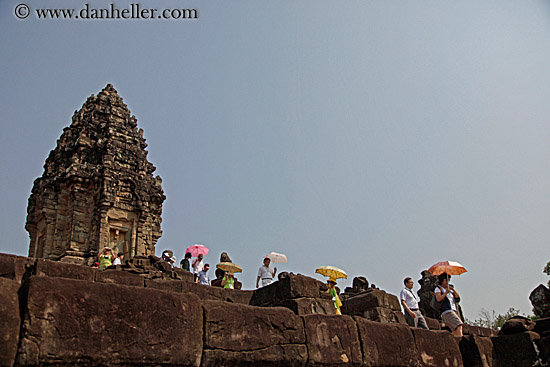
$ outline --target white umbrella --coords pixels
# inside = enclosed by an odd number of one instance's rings
[[[280,253],[272,252],[266,255],[265,254],[265,258],[269,258],[272,262],[277,263],[288,263],[288,261],[286,255]]]

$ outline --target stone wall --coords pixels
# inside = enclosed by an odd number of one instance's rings
[[[125,253],[125,258],[154,254],[156,242],[161,235],[161,214],[164,197],[160,177],[153,177],[154,167],[147,159],[146,143],[141,129],[137,129],[137,121],[110,83],[96,96],[89,97],[80,110],[74,113],[71,125],[64,129],[55,149],[51,151],[46,161],[43,176],[35,180],[28,202],[26,228],[30,237],[29,256],[80,264],[90,264],[101,249],[108,246],[119,252]]]
[[[227,366],[290,367],[297,366],[454,366],[543,366],[549,363],[549,319],[542,320],[531,327],[534,331],[520,331],[514,334],[491,337],[472,335],[458,339],[447,331],[431,331],[412,328],[400,323],[380,323],[358,316],[314,314],[300,315],[285,307],[262,307],[250,305],[254,291],[229,290],[195,284],[187,280],[146,279],[145,275],[113,270],[101,271],[75,265],[0,254],[0,366],[183,366],[204,367]],[[318,285],[314,285],[308,292],[318,292]],[[297,284],[306,284],[308,280],[302,279]]]

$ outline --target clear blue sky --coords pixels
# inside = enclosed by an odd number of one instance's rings
[[[333,265],[345,269],[351,277],[364,276],[381,288],[398,295],[405,275],[418,279],[421,271],[437,261],[450,259],[463,263],[469,271],[453,281],[462,296],[466,317],[475,319],[482,308],[502,313],[512,306],[530,314],[529,292],[548,278],[541,271],[550,257],[550,5],[549,1],[396,1],[350,0],[340,4],[323,0],[187,0],[140,0],[142,8],[197,8],[198,20],[39,20],[33,12],[37,7],[83,8],[85,0],[25,0],[32,12],[26,20],[16,19],[14,10],[21,0],[0,2],[0,155],[1,189],[0,252],[27,255],[26,208],[33,180],[42,175],[45,158],[86,98],[112,83],[135,115],[149,145],[149,158],[157,167],[166,195],[162,227],[164,234],[157,246],[157,255],[166,247],[175,250],[179,261],[186,247],[199,241],[212,249],[207,261],[214,265],[224,250],[246,270],[239,277],[250,290],[264,254],[273,251],[286,253],[290,261],[279,269],[314,276],[316,266]],[[94,7],[109,7],[109,1],[93,1]],[[128,7],[129,1],[115,1],[118,8]]]

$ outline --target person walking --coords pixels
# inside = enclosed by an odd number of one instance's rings
[[[191,272],[191,266],[190,261],[191,257],[192,257],[190,252],[187,252],[185,255],[184,259],[181,260],[180,265],[182,269],[188,271],[186,272]]]
[[[193,262],[192,267],[193,265],[194,281],[196,281],[198,274],[202,269],[203,271],[203,256],[204,255],[200,254],[198,256]]]
[[[335,285],[336,287],[336,279],[330,278],[327,282],[327,286],[328,288],[327,293],[329,293],[332,297],[332,301],[333,301],[336,312],[337,315],[341,315],[341,311],[340,308],[342,307],[342,303],[339,297]]]
[[[459,316],[458,312],[457,303],[460,299],[460,295],[454,288],[454,286],[449,284],[450,276],[446,273],[439,274],[438,281],[439,285],[435,288],[434,294],[437,302],[442,302],[441,309],[441,316],[443,321],[452,331],[453,335],[463,337],[462,328],[463,323]]]
[[[262,283],[262,287],[263,287],[272,283],[277,271],[277,269],[275,266],[273,270],[271,270],[270,266],[271,259],[267,257],[265,257],[263,261],[263,265],[259,268],[258,273],[256,284],[256,288],[259,288],[259,283],[261,279]]]
[[[404,282],[405,287],[400,293],[400,297],[401,303],[403,307],[404,313],[405,318],[409,326],[414,327],[425,329],[429,329],[427,325],[426,321],[419,309],[419,300],[418,296],[414,294],[412,290],[414,285],[414,281],[409,277],[405,277]]]
[[[205,264],[203,270],[199,271],[198,276],[196,282],[197,283],[205,285],[211,285],[211,283],[208,274],[207,275],[209,268],[209,263]]]

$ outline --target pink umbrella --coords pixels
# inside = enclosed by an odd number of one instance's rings
[[[427,271],[434,275],[438,275],[443,273],[447,273],[449,275],[459,275],[467,271],[464,266],[457,262],[453,261],[442,261],[444,262],[439,262],[431,266]]]
[[[191,253],[192,258],[193,257],[197,257],[200,253],[201,254],[204,256],[208,254],[209,250],[208,248],[201,244],[194,244],[186,249],[186,254],[187,252]]]

